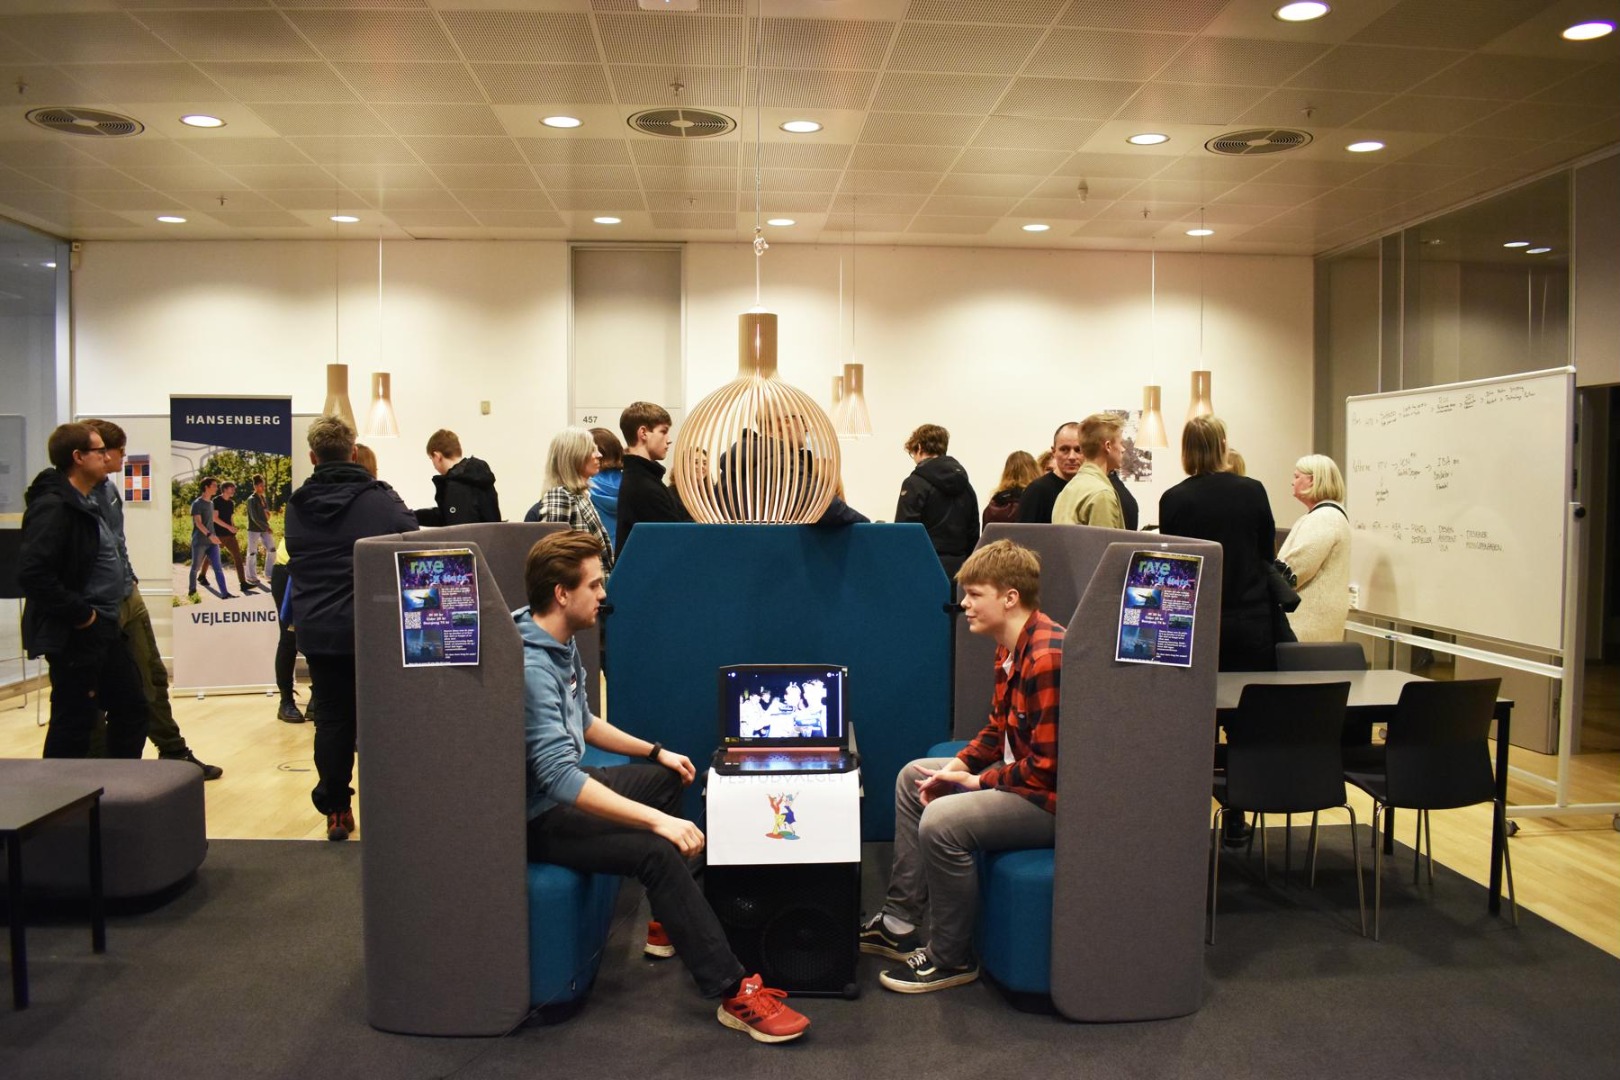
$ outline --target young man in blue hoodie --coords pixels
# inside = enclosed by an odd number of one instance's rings
[[[748,975],[729,947],[723,929],[693,878],[690,862],[703,852],[705,837],[695,824],[678,816],[683,787],[696,777],[689,758],[627,733],[590,713],[585,671],[573,639],[576,633],[593,627],[606,592],[600,541],[589,533],[554,532],[534,545],[526,558],[525,578],[528,606],[513,613],[524,643],[526,774],[529,859],[591,872],[636,876],[646,888],[655,921],[649,925],[646,953],[655,956],[680,955],[705,997],[722,999],[716,1013],[720,1023],[768,1044],[798,1039],[809,1026],[808,1019],[784,1003],[785,992],[764,986],[758,974]],[[586,744],[635,759],[637,763],[600,769],[580,766]]]

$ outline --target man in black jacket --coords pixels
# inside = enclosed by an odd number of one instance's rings
[[[1078,472],[1084,461],[1080,446],[1080,422],[1074,421],[1061,424],[1054,433],[1052,451],[1052,470],[1029,485],[1020,500],[1018,522],[1050,524],[1056,500],[1066,485]]]
[[[356,829],[351,806],[356,730],[353,547],[361,538],[417,530],[417,519],[390,486],[355,463],[355,430],[340,417],[322,416],[311,423],[307,435],[314,472],[288,500],[284,536],[290,557],[290,620],[296,628],[297,646],[307,659],[314,698],[319,701],[314,748],[318,782],[311,795],[316,808],[326,816],[329,840],[345,840]]]
[[[949,432],[940,425],[924,424],[915,429],[906,442],[905,449],[917,466],[903,483],[894,518],[895,523],[921,523],[925,528],[948,577],[953,580],[956,572],[973,549],[979,534],[979,514],[976,496],[965,470],[957,460],[947,455]]]
[[[663,522],[686,522],[692,520],[674,491],[664,483],[665,468],[662,463],[669,451],[671,418],[666,409],[654,403],[639,401],[625,407],[620,418],[620,428],[625,440],[625,458],[620,489],[614,551],[621,553],[635,524],[642,521]]]
[[[486,461],[471,456],[463,457],[458,435],[447,429],[440,429],[429,438],[426,449],[435,470],[435,507],[415,510],[415,516],[422,527],[445,526],[502,521],[495,484],[496,478]]]
[[[42,755],[47,758],[82,758],[88,756],[92,729],[101,710],[107,713],[106,752],[112,758],[140,758],[146,737],[147,707],[139,675],[119,623],[126,576],[117,543],[90,496],[108,474],[108,450],[100,434],[85,424],[59,425],[48,439],[48,455],[53,467],[38,474],[26,493],[18,576],[25,599],[22,633],[25,651],[32,657],[44,655],[49,663],[51,682],[51,715]]]

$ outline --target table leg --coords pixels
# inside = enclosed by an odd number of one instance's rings
[[[100,818],[100,795],[90,803],[89,816],[89,878],[91,897],[92,939],[93,951],[98,954],[106,952],[106,940]]]
[[[10,928],[10,956],[12,975],[14,1009],[25,1010],[30,1002],[26,969],[25,916],[20,837],[14,834],[6,839],[8,880],[8,912]]]
[[[1383,836],[1383,850],[1385,854],[1393,854],[1394,842],[1395,812],[1393,807],[1386,807],[1384,811]]]
[[[1488,912],[1494,915],[1500,913],[1503,857],[1507,840],[1505,830],[1509,760],[1511,707],[1499,704],[1496,711],[1497,728],[1496,732],[1495,801],[1498,811],[1493,816],[1491,851],[1491,863],[1488,892]]]

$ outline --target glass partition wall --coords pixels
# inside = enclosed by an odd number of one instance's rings
[[[1429,386],[1563,366],[1570,362],[1571,173],[1561,173],[1429,220],[1355,248],[1318,260],[1316,271],[1316,446],[1339,461],[1344,453],[1344,398],[1352,395]]]

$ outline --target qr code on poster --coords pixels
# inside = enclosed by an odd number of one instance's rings
[[[1138,609],[1125,608],[1122,613],[1122,624],[1132,626],[1140,624],[1141,613]]]
[[[421,612],[403,612],[404,620],[403,625],[405,630],[413,630],[420,629],[422,625],[422,616]]]

